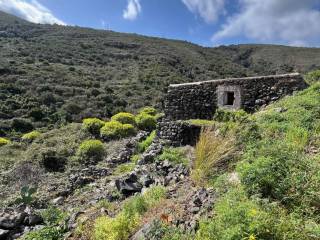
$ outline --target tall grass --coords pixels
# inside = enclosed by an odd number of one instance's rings
[[[202,185],[206,185],[212,179],[219,175],[220,173],[228,168],[230,162],[232,162],[236,148],[235,141],[234,137],[228,135],[226,136],[222,136],[217,134],[211,129],[206,128],[202,131],[200,135],[198,143],[196,145],[195,156],[195,160],[193,164],[192,178],[197,184]]]

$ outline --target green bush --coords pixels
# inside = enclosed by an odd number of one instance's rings
[[[262,112],[256,114],[256,123],[260,137],[255,139],[251,138],[247,141],[243,137],[245,148],[242,157],[242,162],[238,164],[237,169],[247,192],[252,195],[257,195],[279,201],[290,210],[299,211],[301,215],[316,216],[319,207],[315,207],[315,202],[320,201],[319,195],[320,181],[320,177],[316,172],[320,172],[319,158],[318,158],[307,153],[310,146],[319,147],[319,142],[315,141],[320,135],[320,124],[319,109],[320,101],[319,94],[320,84],[314,84],[313,86],[293,96],[285,98]],[[279,112],[279,108],[285,111]]]
[[[117,121],[112,121],[105,123],[105,125],[101,128],[100,133],[101,137],[108,140],[113,139],[119,139],[123,137],[128,137],[133,135],[137,132],[136,131],[133,125],[129,124],[123,124]]]
[[[105,122],[97,118],[87,118],[83,120],[82,128],[90,133],[94,135],[98,135],[100,133],[100,129],[104,126]]]
[[[139,111],[139,113],[146,114],[153,116],[156,116],[157,114],[157,110],[155,108],[151,107],[146,107],[144,108]]]
[[[119,113],[115,114],[117,115],[112,116],[111,120],[113,121],[117,121],[123,124],[128,124],[135,125],[135,118],[133,114],[125,112],[121,112]]]
[[[163,153],[157,157],[158,160],[163,161],[167,160],[175,164],[179,164],[181,163],[185,165],[187,165],[189,164],[189,160],[188,159],[180,148],[166,147],[165,149],[164,147]]]
[[[316,70],[311,72],[310,72],[305,75],[305,81],[310,84],[316,83],[316,82],[320,81],[320,70]]]
[[[137,148],[139,153],[142,153],[149,147],[156,136],[156,131],[152,131],[150,135],[143,141],[138,143],[138,144]]]
[[[123,208],[121,212],[114,218],[106,216],[101,217],[96,219],[94,227],[94,235],[93,239],[98,240],[111,240],[128,239],[130,235],[134,232],[141,223],[141,219],[143,215],[146,211],[154,206],[159,203],[161,199],[165,197],[165,189],[162,187],[154,187],[149,189],[142,195],[135,196],[125,203]]]
[[[111,122],[106,122],[104,126],[100,129],[100,134],[102,138],[109,139],[113,139],[120,138],[122,135],[122,126],[124,125],[117,121],[109,121]]]
[[[26,134],[25,133],[22,137],[22,140],[26,141],[31,142],[38,138],[41,134],[41,133],[37,131],[34,131],[30,132]]]
[[[256,202],[247,198],[245,192],[240,188],[238,187],[231,190],[215,203],[214,211],[216,216],[213,219],[201,222],[199,232],[198,230],[196,239],[229,240],[242,239],[259,240],[257,239],[267,240],[271,239],[276,240],[286,239],[291,240],[299,239],[304,240],[310,239],[306,235],[302,230],[301,222],[286,214],[286,212],[276,205],[267,204],[265,209]]]
[[[0,147],[6,145],[10,143],[10,140],[8,140],[4,138],[0,138]]]
[[[33,187],[25,186],[21,188],[20,193],[20,197],[17,198],[15,202],[18,204],[22,203],[26,205],[30,205],[34,200],[34,197],[32,195],[36,193],[37,189]]]
[[[58,225],[62,223],[67,217],[67,214],[62,211],[59,209],[53,206],[49,206],[48,208],[41,213],[41,215],[43,219],[47,226],[48,225]]]
[[[232,110],[224,109],[218,108],[220,109],[217,109],[214,115],[214,118],[212,118],[216,121],[223,122],[229,122],[227,121],[236,122],[241,122],[248,119],[249,115],[243,110],[236,110],[238,111]]]
[[[99,140],[84,140],[86,141],[82,142],[78,149],[77,154],[78,157],[80,162],[86,162],[90,160],[98,161],[102,159],[104,152],[104,147],[103,143]]]
[[[155,116],[150,115],[145,113],[139,113],[136,117],[136,123],[139,129],[143,130],[150,131],[154,130],[156,127],[157,121],[155,117]]]
[[[135,135],[136,134],[136,130],[134,126],[130,124],[123,124],[122,127],[122,137],[126,137]]]
[[[32,231],[26,234],[23,238],[25,240],[59,240],[63,239],[64,234],[64,230],[59,227],[53,226],[46,226],[38,230]]]
[[[11,123],[11,128],[18,132],[25,133],[30,131],[34,129],[34,127],[30,120],[22,118],[14,118]]]

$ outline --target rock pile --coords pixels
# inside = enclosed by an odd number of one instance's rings
[[[26,233],[36,228],[36,226],[41,224],[43,223],[43,219],[38,215],[34,213],[28,208],[23,209],[23,208],[19,209],[19,208],[15,209],[11,208],[5,208],[7,209],[0,210],[0,240],[12,239],[16,239],[25,233]]]
[[[131,156],[134,154],[135,150],[136,147],[139,142],[144,139],[148,136],[148,133],[144,131],[140,131],[135,137],[129,139],[124,143],[124,147],[118,151],[113,155],[112,155],[107,158],[107,162],[111,163],[112,164],[117,164],[124,163],[130,161]]]
[[[139,165],[129,174],[121,177],[115,181],[115,185],[120,192],[125,195],[130,195],[137,192],[141,192],[142,189],[150,186],[150,184],[167,186],[171,184],[177,183],[189,175],[189,169],[182,164],[175,165],[166,160],[164,161],[157,161],[153,163],[143,165]]]

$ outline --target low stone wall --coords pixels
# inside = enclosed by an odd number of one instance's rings
[[[223,97],[220,93],[224,91],[233,91],[235,96],[234,105],[230,108],[239,109],[243,109],[251,113],[259,107],[270,103],[286,95],[290,95],[295,91],[301,90],[307,87],[301,75],[296,73],[297,74],[290,74],[243,78],[237,78],[190,83],[170,85],[165,100],[165,115],[167,119],[172,120],[199,119],[212,119],[213,115],[215,111],[221,103]]]
[[[158,122],[157,131],[159,138],[163,140],[170,141],[171,145],[176,147],[188,145],[195,146],[200,135],[201,130],[201,126],[194,125],[186,122],[184,121],[172,121],[164,119],[162,121]]]

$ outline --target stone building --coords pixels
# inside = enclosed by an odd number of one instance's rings
[[[266,105],[286,95],[292,94],[295,91],[301,90],[307,87],[301,75],[297,73],[290,74],[241,78],[235,78],[197,82],[182,84],[178,84],[170,85],[165,100],[165,115],[158,124],[158,136],[162,139],[170,141],[174,146],[189,145],[195,145],[201,132],[201,126],[183,120],[196,119],[212,119],[217,108],[236,109],[243,109],[251,113],[261,106]]]
[[[164,104],[165,118],[168,120],[205,119],[212,119],[214,113],[217,108],[238,109],[244,109],[245,111],[252,112],[259,107],[270,103],[286,95],[292,94],[295,91],[301,90],[307,87],[307,85],[299,73],[294,73],[290,74],[253,77],[223,79],[181,84],[176,84],[170,85],[166,97]]]

